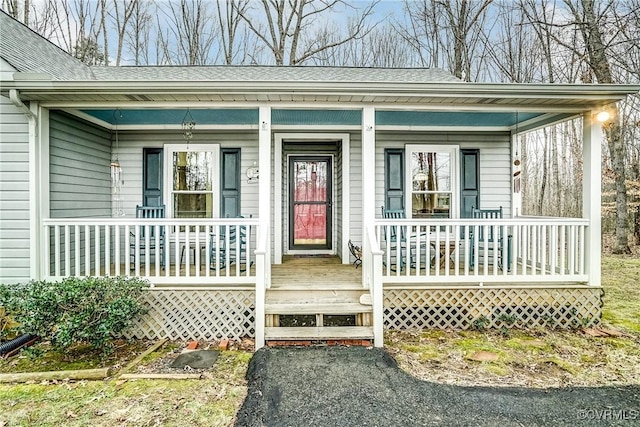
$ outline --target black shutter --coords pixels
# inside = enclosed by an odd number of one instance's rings
[[[240,149],[221,149],[221,202],[220,217],[237,217],[241,215],[240,208],[240,190],[241,186],[240,177]]]
[[[404,149],[397,149],[385,149],[384,153],[385,159],[385,209],[396,210],[405,209],[404,188],[405,179],[404,168]]]
[[[142,205],[147,206],[159,206],[163,205],[162,194],[162,176],[163,154],[163,148],[143,148],[143,170]]]
[[[472,207],[480,208],[480,178],[479,171],[480,167],[479,160],[479,149],[460,149],[461,159],[461,201],[460,218],[471,218],[472,214]]]

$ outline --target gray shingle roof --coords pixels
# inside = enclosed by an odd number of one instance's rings
[[[268,81],[281,82],[294,81],[309,82],[315,81],[332,82],[387,82],[420,83],[459,82],[460,80],[443,70],[418,68],[404,69],[340,67],[272,66],[163,66],[141,67],[91,67],[97,80],[113,80],[117,81],[132,80],[178,81]]]
[[[93,78],[90,68],[55,45],[42,37],[21,23],[15,20],[5,13],[0,11],[0,56],[20,72],[44,73],[50,75],[53,80],[80,80]]]

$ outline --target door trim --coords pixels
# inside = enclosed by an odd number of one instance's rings
[[[287,222],[288,226],[287,253],[306,253],[310,254],[335,253],[335,238],[334,234],[335,226],[334,222],[335,204],[333,201],[334,189],[334,165],[335,159],[333,154],[309,153],[304,154],[289,154],[287,157],[287,192],[288,196],[287,201]],[[293,178],[291,174],[293,163],[297,161],[306,161],[312,161],[327,162],[327,199],[325,202],[327,206],[326,231],[326,245],[295,245],[293,232],[294,226],[294,221]]]
[[[341,141],[341,161],[343,172],[350,166],[350,133],[334,133],[320,132],[314,133],[292,132],[290,133],[274,133],[273,137],[274,145],[273,165],[274,173],[273,183],[274,203],[272,227],[274,231],[273,252],[274,250],[273,260],[274,264],[282,264],[283,248],[284,244],[283,237],[283,143],[288,141],[302,143],[310,143],[332,141]],[[342,209],[339,219],[334,214],[334,223],[341,222],[342,234],[335,236],[337,242],[334,246],[334,253],[338,253],[338,247],[343,255],[348,253],[348,241],[350,237],[350,198],[351,190],[350,177],[349,173],[342,173]],[[349,258],[342,256],[343,264],[350,264]]]

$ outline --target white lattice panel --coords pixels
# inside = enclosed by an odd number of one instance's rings
[[[582,326],[591,326],[600,322],[602,309],[601,288],[566,288],[546,289],[524,288],[408,289],[386,289],[384,293],[384,325],[386,329],[424,329],[428,328],[445,329],[467,329],[475,326],[491,328],[537,326],[567,328]]]
[[[174,340],[206,340],[227,338],[232,339],[255,336],[255,294],[253,290],[159,290],[155,289],[147,292],[144,297],[149,307],[149,312],[137,320],[130,328],[126,336],[130,338],[153,339],[168,338]]]

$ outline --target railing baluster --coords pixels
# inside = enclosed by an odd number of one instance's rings
[[[566,244],[566,234],[567,230],[565,225],[560,226],[560,253],[559,268],[560,274],[567,274],[566,261],[566,255],[567,251]]]
[[[91,225],[84,225],[85,243],[85,276],[91,276]]]
[[[586,254],[585,247],[586,249],[585,238],[585,226],[581,225],[578,225],[579,235],[579,242],[577,250],[578,254],[578,274],[584,274],[585,270],[585,260]]]
[[[65,224],[64,229],[64,269],[66,277],[71,275],[71,256],[70,233],[70,226]]]
[[[574,274],[576,271],[575,267],[576,255],[575,249],[576,241],[576,231],[575,226],[570,226],[569,229],[569,274]]]
[[[54,266],[55,276],[59,277],[61,275],[60,250],[61,252],[60,239],[60,226],[55,226],[54,231]]]
[[[100,225],[95,225],[94,230],[94,269],[94,276],[97,277],[101,276],[101,248],[100,229]]]
[[[77,277],[81,276],[81,267],[80,256],[81,252],[80,247],[80,226],[75,224],[74,229],[74,245],[75,261],[74,260],[75,267],[75,274]]]
[[[111,275],[110,271],[111,267],[111,260],[110,229],[109,225],[105,225],[105,256],[104,254],[105,262],[105,273],[106,277]]]
[[[544,276],[547,272],[547,262],[546,258],[547,254],[547,227],[543,225],[540,228],[540,274]]]
[[[120,226],[116,224],[114,227],[114,253],[115,275],[120,277],[121,273],[121,245]]]

